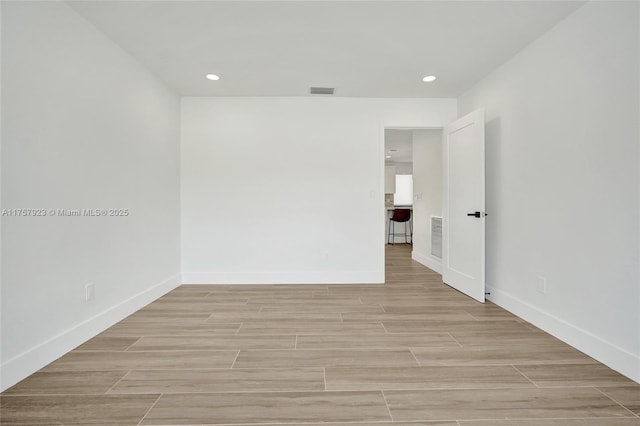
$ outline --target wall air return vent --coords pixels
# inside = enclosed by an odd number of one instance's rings
[[[315,95],[313,94],[326,95],[333,95],[334,93],[334,88],[322,87],[310,87],[310,94]]]
[[[431,255],[437,258],[442,259],[442,217],[431,216]]]

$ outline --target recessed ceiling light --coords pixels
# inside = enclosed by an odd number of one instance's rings
[[[391,155],[387,155],[388,156],[384,157],[388,159],[391,158]]]
[[[220,79],[220,77],[218,75],[209,73],[208,75],[207,73],[205,77],[209,80],[215,81]]]
[[[422,80],[425,82],[431,82],[435,80],[436,80],[436,76],[431,75],[429,76],[425,76]]]

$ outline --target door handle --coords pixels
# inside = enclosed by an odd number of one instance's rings
[[[470,216],[478,218],[482,217],[482,216],[481,212],[477,211],[472,213],[467,213],[467,216]],[[484,216],[488,215],[485,212]]]

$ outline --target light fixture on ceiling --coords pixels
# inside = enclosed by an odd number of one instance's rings
[[[386,155],[385,158],[390,159],[391,157],[391,155]]]
[[[220,77],[218,75],[210,73],[209,73],[204,76],[209,80],[216,81],[220,79]]]
[[[430,75],[429,76],[425,76],[422,80],[425,82],[431,82],[436,80],[436,76]]]

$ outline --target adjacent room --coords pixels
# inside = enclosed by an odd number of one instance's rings
[[[61,1],[1,1],[1,147],[0,424],[253,425],[640,426],[640,3],[633,1]]]

